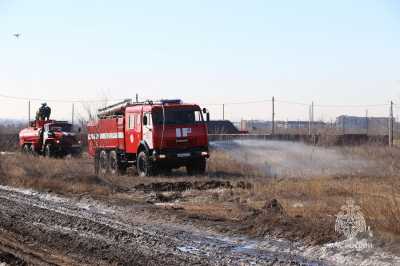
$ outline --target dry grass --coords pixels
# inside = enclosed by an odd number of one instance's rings
[[[209,176],[218,177],[225,177],[223,176],[232,177],[257,177],[265,175],[259,170],[255,168],[250,164],[246,162],[246,158],[243,159],[243,161],[238,161],[233,158],[230,154],[220,151],[214,150],[216,151],[211,151],[211,158],[208,163],[208,170]]]
[[[13,156],[0,156],[0,163],[4,173],[0,177],[1,184],[19,187],[29,188],[33,188],[44,191],[51,191],[62,194],[74,193],[73,194],[93,193],[97,195],[106,195],[112,192],[110,186],[93,174],[92,166],[87,164],[87,162],[78,160],[61,160],[38,157],[28,156],[20,154]]]
[[[252,188],[243,189],[239,187],[208,190],[190,190],[183,192],[179,204],[188,215],[202,215],[235,223],[239,226],[234,230],[255,235],[271,234],[292,239],[303,239],[313,244],[334,241],[339,237],[334,231],[335,216],[348,198],[354,199],[361,209],[375,235],[385,243],[394,247],[399,243],[400,235],[400,150],[372,146],[344,148],[343,152],[356,154],[379,163],[385,171],[374,177],[357,176],[323,177],[304,179],[277,179],[265,177],[262,173],[245,162],[237,162],[228,154],[221,152],[213,152],[208,168],[208,176],[189,177],[181,170],[168,177],[139,178],[132,175],[102,179],[93,174],[92,161],[84,158],[79,160],[73,159],[60,160],[20,155],[12,156],[0,156],[0,182],[7,185],[31,188],[65,194],[78,194],[87,193],[94,196],[121,197],[121,193],[113,193],[120,187],[131,188],[138,184],[145,183],[178,182],[191,182],[221,179],[228,180],[234,184],[240,181],[251,182]],[[276,198],[283,207],[285,215],[278,215],[262,212],[265,204]],[[132,192],[128,192],[126,198],[133,198]]]
[[[236,161],[227,154],[221,152],[213,153],[209,168],[211,178],[216,173],[234,173],[234,180],[245,180],[253,184],[252,189],[242,189],[238,188],[207,191],[189,191],[183,195],[184,201],[181,205],[189,212],[204,215],[210,215],[217,219],[227,219],[241,223],[245,232],[256,235],[271,234],[296,239],[305,239],[314,245],[338,240],[339,236],[334,231],[336,216],[347,199],[351,198],[360,206],[367,222],[376,237],[393,248],[400,242],[400,149],[392,149],[376,146],[363,146],[359,147],[343,148],[343,153],[351,153],[377,163],[382,170],[375,176],[358,176],[352,173],[347,176],[309,178],[305,179],[276,179],[263,176],[250,166]],[[251,216],[251,211],[256,212],[263,209],[266,204],[273,199],[277,199],[285,211],[285,217],[262,213],[257,216]]]

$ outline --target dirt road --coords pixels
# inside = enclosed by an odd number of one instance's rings
[[[0,187],[0,250],[4,253],[13,255],[19,260],[17,264],[31,263],[41,265],[69,265],[88,264],[107,265],[111,264],[132,265],[282,265],[323,265],[323,262],[313,262],[299,256],[295,256],[287,253],[271,252],[251,247],[248,243],[209,233],[168,225],[155,224],[150,221],[143,221],[139,216],[135,219],[121,209],[92,204],[86,205],[78,201],[25,190],[18,190],[7,187]]]

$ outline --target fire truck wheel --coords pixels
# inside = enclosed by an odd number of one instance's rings
[[[160,169],[159,170],[159,174],[166,175],[166,176],[171,175],[172,171],[172,168],[168,167],[164,167]]]
[[[114,151],[110,151],[109,156],[109,170],[112,175],[119,175],[121,174],[118,159],[117,152],[113,150]]]
[[[30,145],[30,154],[33,155],[37,155],[37,153],[36,153],[34,145]]]
[[[137,171],[139,176],[141,177],[150,176],[153,174],[153,170],[152,163],[147,154],[145,151],[141,151],[138,156],[137,159]]]
[[[54,156],[53,151],[51,145],[52,144],[47,144],[45,147],[45,157],[49,157],[49,158]]]
[[[94,158],[94,166],[95,174],[98,175],[99,173],[99,155],[96,151],[96,154]]]
[[[102,150],[99,155],[99,174],[104,175],[108,172],[108,167],[109,163],[108,162],[109,160],[107,152],[104,150]]]
[[[190,175],[201,175],[205,173],[206,169],[206,160],[203,158],[199,159],[194,160],[192,163],[191,163],[186,166],[187,172]]]
[[[30,149],[29,145],[25,144],[24,144],[22,148],[22,152],[25,154],[29,154],[30,153]]]

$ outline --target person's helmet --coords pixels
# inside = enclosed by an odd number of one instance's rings
[[[42,103],[42,106],[46,106],[48,104],[46,103]]]

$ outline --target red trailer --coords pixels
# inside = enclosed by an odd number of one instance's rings
[[[98,120],[88,122],[88,134],[89,154],[94,157],[95,169],[96,173],[104,174],[109,173],[116,175],[125,172],[128,166],[136,166],[139,176],[148,176],[161,171],[169,172],[174,168],[185,166],[189,174],[200,174],[205,172],[206,166],[206,160],[209,156],[207,128],[202,113],[207,113],[207,120],[209,116],[205,109],[201,110],[198,105],[183,103],[179,100],[162,100],[158,102],[148,101],[133,104],[130,99],[99,110]]]

